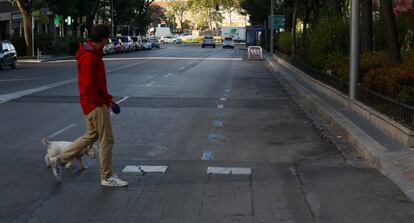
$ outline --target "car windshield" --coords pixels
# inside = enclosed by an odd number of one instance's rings
[[[128,42],[128,37],[120,37],[119,40],[120,38],[122,42]]]
[[[214,38],[212,37],[204,37],[205,40],[212,40]]]
[[[224,41],[225,40],[227,41],[231,41],[234,40],[230,37],[225,37]]]

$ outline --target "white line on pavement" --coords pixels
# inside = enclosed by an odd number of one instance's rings
[[[219,100],[224,101],[228,100],[227,99],[223,97]]]
[[[129,97],[130,96],[126,96],[124,97],[115,103],[119,104],[124,101],[128,99]]]
[[[167,77],[168,77],[172,75],[172,73],[168,73],[168,74],[164,76]]]
[[[23,81],[36,80],[40,80],[45,78],[27,78],[25,79],[6,79],[0,80],[0,82],[4,82],[19,81]]]
[[[71,79],[64,81],[55,83],[48,85],[36,88],[20,91],[8,94],[0,95],[0,104],[12,100],[28,95],[32,94],[46,90],[60,86],[71,83],[76,82],[77,79]]]
[[[48,136],[48,138],[52,138],[58,135],[71,128],[77,125],[73,124],[72,124],[68,126],[52,134]]]
[[[185,67],[181,67],[178,69],[183,70],[185,69]]]
[[[152,82],[148,84],[145,86],[149,87],[153,85],[154,84],[156,83],[154,82]]]

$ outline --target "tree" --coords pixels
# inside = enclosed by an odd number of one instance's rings
[[[43,3],[43,1],[39,0],[9,0],[12,4],[16,4],[22,16],[23,20],[23,28],[24,36],[26,51],[26,55],[31,55],[32,45],[32,23],[31,19],[33,11],[39,8],[40,8]]]
[[[382,15],[384,18],[384,20],[387,32],[386,31],[387,42],[390,58],[393,63],[397,63],[401,62],[401,57],[398,44],[398,37],[396,24],[395,17],[393,10],[393,7],[392,0],[380,0],[380,4]]]
[[[178,18],[179,22],[179,24],[182,31],[183,28],[184,14],[189,8],[189,6],[187,2],[186,1],[174,0],[173,0],[171,4],[171,9],[170,9],[173,14]]]
[[[373,9],[372,0],[361,0],[361,47],[361,51],[365,53],[368,52],[372,52],[373,50],[373,28],[372,15]]]

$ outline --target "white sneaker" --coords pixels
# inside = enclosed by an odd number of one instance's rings
[[[124,181],[120,179],[116,176],[112,176],[106,180],[101,180],[101,184],[102,186],[115,187],[123,187],[128,186],[128,182]]]

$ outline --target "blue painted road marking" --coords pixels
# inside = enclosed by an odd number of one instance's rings
[[[223,126],[223,122],[221,121],[215,121],[217,120],[213,121],[213,125],[216,127],[222,127]]]
[[[208,138],[210,140],[216,140],[217,138],[217,134],[215,133],[209,133]]]
[[[213,160],[214,158],[214,153],[211,151],[204,151],[202,158],[202,160]]]

